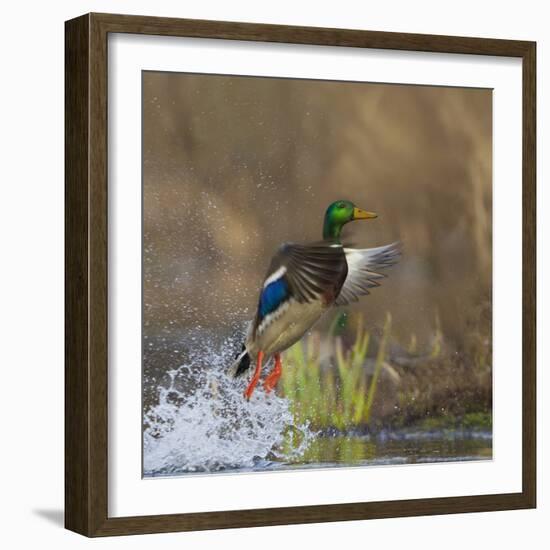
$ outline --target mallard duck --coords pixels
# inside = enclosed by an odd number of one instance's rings
[[[249,400],[260,378],[263,363],[274,357],[275,363],[274,368],[264,381],[264,388],[268,394],[276,385],[282,372],[281,353],[299,340],[329,308],[349,304],[368,294],[371,287],[379,286],[378,280],[386,276],[376,271],[395,264],[399,256],[399,244],[395,243],[377,248],[357,249],[344,246],[340,240],[344,225],[351,221],[377,218],[377,214],[363,210],[346,200],[338,200],[327,207],[324,220],[322,241],[306,244],[284,243],[273,257],[260,291],[256,315],[250,325],[242,350],[237,356],[230,371],[236,378],[250,369],[252,358],[256,360],[255,371],[243,395]]]

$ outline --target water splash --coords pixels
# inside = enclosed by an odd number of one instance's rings
[[[143,467],[145,476],[174,475],[192,472],[211,472],[240,469],[250,469],[273,462],[295,461],[303,454],[314,437],[307,425],[294,426],[289,400],[278,396],[273,392],[267,396],[260,384],[249,402],[243,398],[243,391],[247,381],[230,378],[227,373],[236,344],[228,339],[222,343],[220,352],[205,343],[199,349],[195,349],[187,362],[178,368],[168,372],[169,382],[158,387],[158,402],[147,410],[144,416]],[[289,449],[287,434],[291,432],[294,443]]]

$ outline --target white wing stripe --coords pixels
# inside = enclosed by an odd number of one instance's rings
[[[264,283],[263,288],[265,288],[271,283],[277,280],[283,276],[286,272],[287,270],[285,266],[281,266],[274,272],[268,277],[266,279]]]

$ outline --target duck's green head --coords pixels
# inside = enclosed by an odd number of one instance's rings
[[[363,210],[355,206],[351,201],[343,200],[338,200],[329,205],[325,214],[323,230],[323,239],[327,240],[331,239],[338,240],[344,225],[355,220],[376,218],[377,214]]]

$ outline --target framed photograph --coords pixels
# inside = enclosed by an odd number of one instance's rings
[[[66,23],[66,527],[87,537],[529,508],[536,506],[535,329],[535,42],[100,14],[87,14]]]

